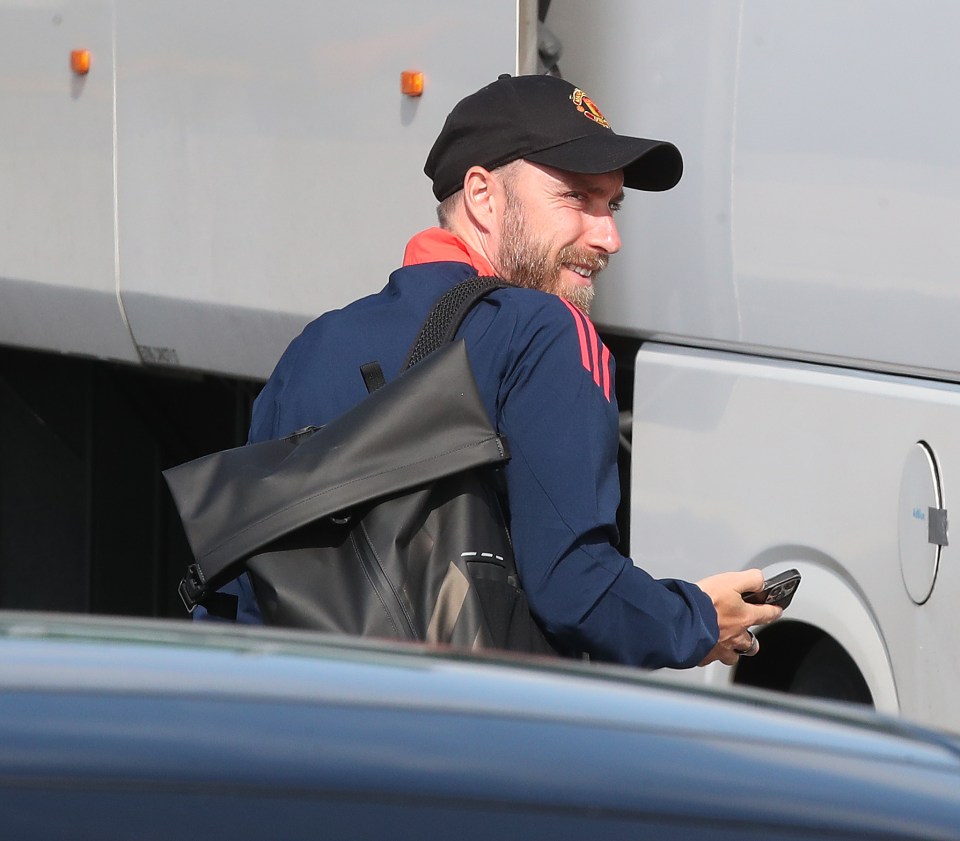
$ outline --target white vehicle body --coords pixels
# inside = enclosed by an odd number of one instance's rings
[[[571,49],[561,60],[562,71],[602,103],[619,131],[639,130],[675,141],[685,154],[685,178],[670,194],[629,198],[620,218],[625,247],[605,276],[595,319],[608,331],[646,339],[634,361],[630,535],[632,556],[653,573],[697,579],[722,569],[758,566],[770,573],[797,566],[804,580],[783,622],[765,634],[768,676],[752,675],[758,683],[789,685],[813,642],[825,635],[840,644],[860,672],[877,707],[958,729],[960,672],[954,649],[960,638],[958,547],[949,542],[946,524],[960,471],[960,235],[960,119],[950,104],[960,72],[960,8],[955,2],[744,2],[702,4],[608,0],[553,7],[549,25]],[[696,675],[725,682],[732,672],[718,667]]]
[[[694,670],[693,678],[796,688],[804,682],[862,680],[877,708],[960,730],[960,668],[952,654],[960,626],[952,600],[960,581],[947,518],[960,465],[960,345],[953,332],[960,319],[960,120],[949,105],[960,70],[960,6],[951,1],[796,0],[701,3],[654,0],[552,0],[545,23],[563,46],[559,71],[598,101],[617,131],[672,140],[686,157],[680,186],[665,194],[630,194],[619,219],[624,248],[602,278],[594,318],[619,354],[621,404],[632,432],[629,532],[632,557],[654,574],[692,579],[730,568],[800,569],[804,581],[785,619],[762,634],[762,655],[743,668]],[[433,223],[434,201],[421,165],[444,117],[456,100],[504,72],[534,72],[535,3],[498,0],[363,4],[301,0],[187,3],[152,0],[0,0],[0,232],[0,344],[151,369],[263,380],[292,336],[312,317],[381,287],[410,234]],[[401,70],[424,71],[425,93],[413,99],[398,90]],[[91,51],[90,73],[72,75],[68,57],[75,48]],[[847,659],[816,660],[825,640],[838,646]],[[4,526],[4,476],[18,476],[0,462],[0,527]],[[95,441],[83,463],[97,463]]]
[[[434,204],[422,162],[449,109],[463,94],[507,72],[518,73],[518,10],[515,0],[356,4],[302,0],[241,1],[71,0],[50,3],[0,0],[0,62],[3,139],[0,143],[0,229],[5,237],[0,257],[0,339],[4,344],[265,379],[292,335],[317,314],[379,289],[398,264],[411,231],[434,223]],[[425,73],[424,96],[403,96],[399,75],[408,69]],[[74,49],[90,50],[90,73],[72,75],[69,58]],[[485,43],[482,60],[465,47],[468,35]]]

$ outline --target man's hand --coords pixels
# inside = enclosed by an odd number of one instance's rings
[[[764,579],[763,573],[757,568],[745,571],[716,574],[696,583],[711,599],[717,611],[719,630],[719,641],[699,665],[703,666],[718,660],[727,665],[736,665],[740,656],[755,655],[759,649],[759,643],[749,629],[752,626],[766,624],[777,619],[782,615],[783,609],[773,605],[753,605],[743,601],[742,594],[762,590]]]

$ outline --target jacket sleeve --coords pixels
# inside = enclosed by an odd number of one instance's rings
[[[240,624],[259,625],[264,624],[248,575],[244,574],[226,584],[217,591],[227,598],[236,598],[236,622]],[[194,621],[203,622],[219,622],[230,621],[229,617],[221,617],[209,612],[203,605],[197,605],[193,612],[192,617]]]
[[[696,666],[717,642],[717,615],[709,597],[695,585],[677,580],[655,580],[617,550],[616,512],[620,497],[617,452],[619,439],[618,412],[613,391],[613,361],[587,317],[555,297],[543,304],[545,317],[517,320],[510,343],[514,349],[498,398],[498,424],[508,441],[513,457],[506,471],[512,532],[519,570],[532,610],[552,636],[568,648],[585,652],[597,659],[654,668]]]

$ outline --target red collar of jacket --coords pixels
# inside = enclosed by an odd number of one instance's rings
[[[456,262],[467,263],[475,268],[480,276],[495,276],[495,272],[488,260],[451,232],[437,227],[433,227],[417,234],[407,244],[404,254],[403,266],[434,262]]]

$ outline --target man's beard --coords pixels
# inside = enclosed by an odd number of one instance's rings
[[[506,203],[497,258],[500,271],[504,279],[518,286],[540,290],[559,296],[577,307],[585,314],[589,314],[595,292],[594,284],[563,283],[560,272],[564,263],[588,267],[594,271],[593,280],[606,266],[609,260],[608,255],[569,246],[562,249],[555,258],[551,258],[549,247],[528,235],[522,207],[511,191],[507,189]]]

